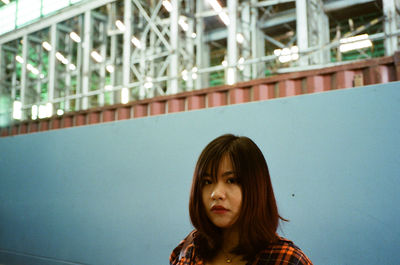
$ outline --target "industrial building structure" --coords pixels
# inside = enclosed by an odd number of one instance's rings
[[[218,105],[205,98],[193,106],[181,100],[175,108],[163,98],[158,110],[154,110],[144,103],[155,98],[190,91],[200,91],[205,88],[236,85],[282,74],[341,66],[351,62],[394,55],[399,47],[400,21],[399,0],[357,0],[353,1],[341,0],[227,0],[223,1],[209,0],[119,0],[87,0],[19,1],[4,1],[0,7],[1,24],[0,31],[0,125],[2,136],[147,115]],[[74,117],[74,121],[58,122],[66,115],[79,112],[87,113],[119,104],[127,104],[132,107],[125,114],[111,113],[80,118]],[[393,65],[386,69],[378,68],[381,82],[397,80],[394,58]],[[327,81],[325,75],[321,82],[329,83],[329,88],[317,84],[321,90],[340,88],[331,83],[337,83],[336,76]],[[300,93],[307,91],[307,82],[297,79]],[[361,80],[353,71],[349,88]],[[254,100],[252,90],[245,94],[243,101]],[[221,104],[230,104],[229,96],[224,95]],[[372,65],[388,65],[375,61]],[[278,95],[284,92],[274,91]]]

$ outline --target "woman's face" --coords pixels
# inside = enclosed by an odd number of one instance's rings
[[[217,179],[214,181],[209,170],[203,178],[203,182],[202,197],[205,210],[208,217],[215,226],[222,228],[230,228],[235,224],[240,214],[242,199],[242,191],[241,187],[237,181],[236,175],[233,169],[229,155],[224,155],[222,158],[218,167]]]

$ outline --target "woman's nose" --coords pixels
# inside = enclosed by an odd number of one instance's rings
[[[214,186],[214,189],[212,190],[211,197],[214,200],[221,200],[225,199],[226,196],[225,191],[222,184],[218,183]]]

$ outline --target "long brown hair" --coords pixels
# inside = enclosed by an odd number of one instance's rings
[[[189,204],[189,211],[192,224],[198,232],[195,238],[195,244],[201,257],[206,260],[211,260],[217,253],[220,249],[222,244],[222,230],[214,225],[207,216],[204,207],[202,199],[202,179],[207,170],[211,170],[212,176],[216,177],[219,164],[223,156],[227,154],[230,157],[232,165],[242,189],[242,204],[240,214],[238,219],[239,235],[240,240],[238,246],[232,251],[236,254],[244,255],[247,260],[252,259],[261,250],[277,239],[276,231],[278,227],[280,218],[283,220],[279,215],[266,161],[261,151],[253,141],[247,137],[241,137],[230,134],[226,134],[219,137],[210,142],[204,149],[200,155],[195,168],[191,190]]]

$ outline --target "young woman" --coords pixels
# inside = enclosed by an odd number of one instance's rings
[[[174,249],[170,257],[170,265],[219,265],[223,264],[242,265],[313,265],[307,257],[293,242],[278,236],[276,232],[280,219],[285,220],[279,215],[266,161],[261,151],[251,139],[228,134],[216,138],[206,146],[198,159],[194,174],[191,191],[189,205],[190,218],[195,229]]]

